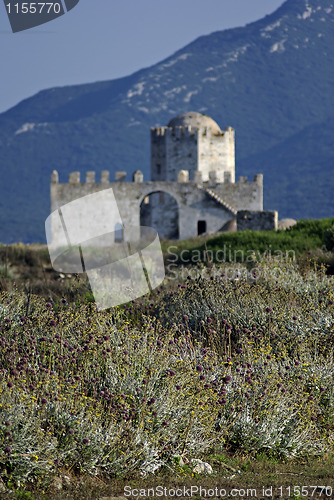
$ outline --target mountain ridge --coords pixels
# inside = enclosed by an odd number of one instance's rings
[[[230,125],[236,129],[237,175],[260,173],[258,165],[264,170],[265,199],[278,200],[279,216],[300,217],[301,211],[293,198],[278,195],[283,186],[277,178],[275,160],[266,153],[276,147],[294,148],[289,139],[316,123],[325,124],[333,113],[332,83],[334,79],[333,38],[334,5],[332,0],[288,0],[273,13],[245,26],[203,35],[159,63],[114,80],[46,89],[23,101],[0,115],[0,155],[9,172],[8,178],[0,187],[0,241],[40,241],[44,239],[44,222],[49,210],[49,185],[51,170],[59,170],[60,182],[67,182],[69,172],[76,170],[110,170],[112,176],[115,171],[124,170],[128,172],[128,181],[133,171],[139,168],[144,172],[145,179],[149,179],[149,127],[166,125],[173,116],[192,110],[208,114],[223,128]],[[317,217],[325,210],[332,211],[331,199],[326,201],[327,194],[324,200],[311,199],[302,211],[306,217]],[[287,150],[282,159],[291,163],[280,166],[281,176],[288,178],[293,167],[291,156]],[[333,159],[324,144],[319,164],[325,165]],[[31,223],[22,224],[22,215],[18,207],[20,203],[31,216]],[[299,148],[301,163],[309,160]],[[311,133],[306,138],[318,147]],[[297,191],[302,181],[296,177]],[[281,198],[289,200],[287,205],[281,203]],[[308,173],[310,186],[314,178]],[[327,179],[327,185],[334,187],[332,181]],[[329,174],[320,172],[321,179]],[[12,193],[12,200],[8,200],[8,193]]]

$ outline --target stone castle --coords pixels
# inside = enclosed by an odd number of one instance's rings
[[[222,131],[215,121],[206,115],[195,112],[189,112],[172,119],[166,127],[151,128],[151,181],[144,181],[141,170],[134,171],[132,182],[126,182],[126,172],[116,172],[114,182],[109,181],[109,171],[102,171],[100,181],[96,183],[95,172],[86,172],[85,182],[80,181],[80,172],[74,172],[70,174],[68,183],[59,183],[57,170],[52,173],[51,186],[51,212],[57,210],[64,204],[92,193],[109,188],[113,190],[124,226],[150,226],[155,228],[161,238],[176,239],[187,239],[206,233],[213,233],[224,229],[230,221],[237,219],[238,230],[249,229],[277,229],[277,212],[263,212],[263,174],[256,174],[250,183],[246,177],[240,177],[235,183],[235,134],[231,126]]]

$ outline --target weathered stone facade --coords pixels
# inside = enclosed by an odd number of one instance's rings
[[[235,164],[234,131],[230,126],[224,131],[209,117],[193,112],[174,118],[167,127],[151,129],[151,181],[144,181],[142,172],[138,169],[133,175],[132,182],[126,182],[126,172],[116,172],[114,181],[110,182],[108,171],[103,171],[99,182],[95,179],[95,172],[87,172],[85,182],[81,182],[79,172],[72,172],[68,183],[59,183],[58,173],[54,170],[51,180],[51,212],[71,201],[107,188],[112,188],[116,199],[124,228],[124,235],[126,239],[126,227],[145,225],[154,227],[158,232],[160,237],[186,239],[205,232],[217,232],[229,221],[235,218],[239,210],[245,210],[261,212],[263,208],[263,174],[254,175],[254,181],[248,182],[243,176],[235,183]]]
[[[237,231],[252,230],[278,230],[278,211],[262,211],[260,212],[256,211],[242,210],[237,213]]]
[[[203,181],[208,181],[210,172],[215,172],[217,182],[223,182],[227,179],[231,182],[235,182],[235,136],[234,131],[230,126],[223,132],[213,120],[205,115],[192,112],[175,118],[170,121],[167,127],[151,128],[151,180],[177,181],[178,173],[182,170],[189,171],[189,181],[195,181],[195,172],[200,172]]]

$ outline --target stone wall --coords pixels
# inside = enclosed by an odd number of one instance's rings
[[[186,239],[198,236],[198,224],[205,227],[205,232],[211,233],[219,231],[225,223],[233,218],[237,210],[248,210],[250,214],[262,210],[262,175],[256,175],[253,182],[247,182],[246,178],[242,178],[236,183],[217,183],[216,176],[210,175],[210,179],[207,183],[202,181],[200,171],[196,176],[196,182],[188,181],[188,171],[179,171],[179,182],[172,182],[156,181],[144,182],[141,172],[137,170],[133,178],[133,182],[124,182],[124,174],[116,172],[114,182],[109,182],[109,173],[105,170],[97,180],[94,172],[87,172],[84,183],[79,172],[70,173],[69,183],[60,183],[57,172],[52,173],[51,192],[51,211],[58,209],[63,205],[89,194],[112,187],[124,226],[134,226],[147,225],[156,228],[161,237]],[[261,228],[269,216],[259,216],[255,220],[252,215],[253,225],[259,223]],[[239,222],[239,229],[249,225],[251,219]],[[150,206],[146,206],[145,200],[148,196],[151,200]]]
[[[160,127],[158,128],[151,128],[151,156],[150,154],[151,162],[151,180],[154,181],[167,180],[166,164],[165,129],[167,127]]]
[[[195,177],[195,172],[201,172],[203,181],[208,181],[210,172],[215,170],[218,182],[224,182],[224,172],[228,173],[230,182],[235,182],[235,145],[234,130],[230,127],[220,134],[213,133],[210,128],[202,128],[198,129],[180,126],[175,128],[167,127],[151,128],[151,179],[155,181],[160,180],[172,181],[176,182],[179,170],[189,170],[189,180],[193,181]]]
[[[188,170],[190,180],[193,180],[195,171],[197,170],[198,160],[198,131],[194,129],[182,127],[178,127],[174,129],[167,127],[163,127],[156,129],[152,129],[151,136],[151,180],[177,181],[178,172],[181,170]]]
[[[262,231],[271,230],[277,230],[278,226],[278,211],[257,211],[241,210],[237,212],[237,231],[250,230],[258,230]]]
[[[171,196],[175,201],[174,207],[178,209],[179,229],[179,239],[193,238],[198,232],[198,221],[203,220],[206,224],[206,232],[216,232],[232,217],[230,212],[214,200],[194,182],[139,182],[85,183],[79,182],[80,176],[78,172],[76,175],[71,174],[71,182],[67,183],[51,182],[51,211],[56,210],[66,203],[92,193],[112,187],[124,226],[140,226],[140,220],[141,206],[145,198],[153,193],[165,193]],[[163,233],[164,221],[164,210],[170,211],[168,218],[173,218],[173,207],[161,205],[158,214],[154,216],[154,224],[162,228],[161,233]]]
[[[213,133],[208,129],[200,130],[198,134],[198,169],[202,174],[203,181],[209,180],[209,173],[215,171],[217,175],[217,182],[224,182],[224,173],[228,171],[231,184],[235,182],[235,131],[229,126],[223,133],[218,135]]]
[[[236,183],[227,183],[217,184],[211,187],[210,188],[230,205],[237,210],[244,210],[263,211],[263,174],[256,174],[253,181],[247,181],[247,177],[240,177]]]

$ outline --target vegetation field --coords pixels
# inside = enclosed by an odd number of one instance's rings
[[[179,262],[168,273],[162,286],[149,295],[106,311],[97,311],[85,276],[60,275],[52,270],[45,247],[1,246],[0,347],[0,498],[136,498],[135,492],[163,485],[171,491],[191,486],[230,493],[237,490],[236,498],[247,497],[247,488],[257,488],[257,498],[266,498],[263,488],[274,487],[270,498],[326,498],[334,493],[334,278],[320,262],[318,252],[311,257],[301,253],[296,259],[278,259],[255,252],[250,261],[215,263],[212,258],[182,267]],[[195,248],[194,242],[174,244],[178,250]],[[206,250],[217,245],[217,239],[202,242]],[[330,249],[319,243],[320,253],[328,258]],[[312,492],[312,486],[327,486],[325,490]],[[218,491],[209,498],[224,498]],[[206,498],[200,492],[193,498]],[[323,238],[330,237],[326,227]],[[165,499],[174,496],[168,490]]]

